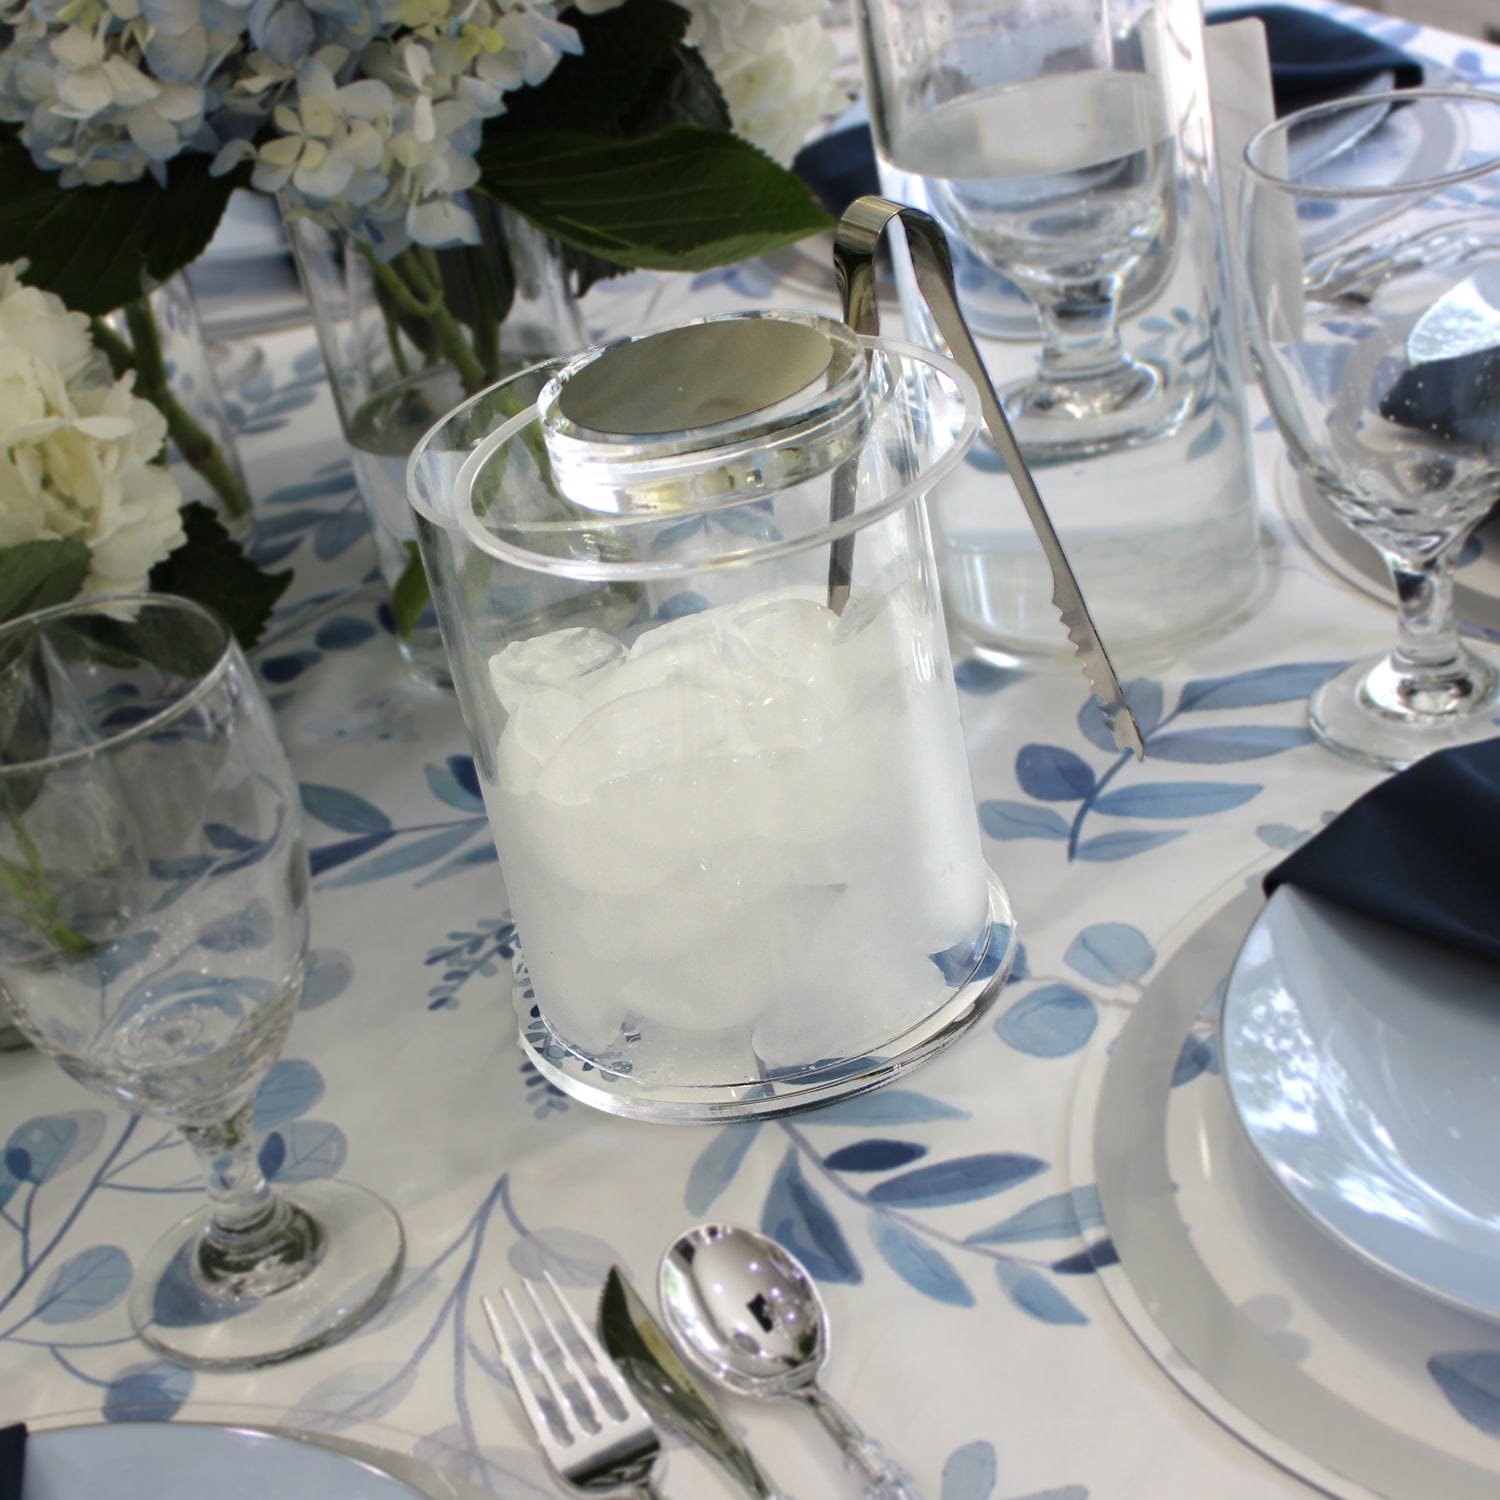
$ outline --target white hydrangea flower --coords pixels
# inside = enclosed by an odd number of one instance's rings
[[[699,50],[724,94],[735,131],[784,164],[790,162],[817,122],[843,105],[844,98],[832,76],[839,57],[836,44],[821,23],[829,0],[679,0],[691,17],[686,39]]]
[[[184,541],[178,487],[165,467],[153,462],[166,440],[166,422],[154,405],[133,395],[133,375],[115,381],[89,339],[87,318],[67,310],[59,297],[21,283],[25,262],[0,266],[0,547],[31,540],[78,538],[90,549],[90,567],[81,591],[86,597],[144,589],[153,565]]]

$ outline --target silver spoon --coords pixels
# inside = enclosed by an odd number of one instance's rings
[[[757,1398],[790,1398],[804,1402],[839,1445],[862,1484],[866,1500],[921,1500],[913,1482],[815,1381],[828,1352],[826,1313],[814,1282],[798,1261],[773,1240],[744,1228],[710,1223],[685,1232],[666,1250],[660,1271],[659,1294],[666,1323],[692,1361],[711,1378],[735,1394]]]

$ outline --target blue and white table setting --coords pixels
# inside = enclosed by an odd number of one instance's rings
[[[1260,395],[1249,393],[1260,583],[1235,628],[1203,633],[1179,655],[1117,652],[1145,759],[1119,749],[1075,661],[1003,666],[949,621],[949,648],[984,862],[1003,886],[1016,941],[1002,989],[955,1045],[873,1090],[779,1117],[693,1125],[618,1118],[562,1091],[517,1043],[528,971],[456,695],[409,672],[311,321],[298,321],[281,255],[250,222],[205,265],[229,408],[256,508],[255,559],[294,575],[249,663],[272,710],[299,794],[311,872],[311,948],[294,1026],[253,1105],[260,1167],[274,1188],[347,1179],[392,1205],[405,1232],[405,1267],[383,1307],[341,1341],[259,1369],[193,1370],[151,1350],[132,1330],[127,1298],[151,1245],[202,1193],[192,1153],[169,1126],[103,1106],[33,1049],[0,1052],[0,1431],[24,1421],[30,1458],[19,1500],[202,1493],[547,1500],[561,1496],[503,1372],[480,1299],[546,1274],[589,1325],[612,1265],[654,1304],[666,1246],[704,1221],[757,1228],[796,1256],[822,1292],[832,1337],[818,1380],[932,1500],[1132,1500],[1143,1497],[1462,1499],[1500,1489],[1500,1189],[1490,1137],[1500,1113],[1500,1016],[1488,957],[1344,908],[1294,882],[1266,897],[1265,875],[1322,837],[1373,788],[1427,797],[1438,757],[1392,778],[1320,746],[1308,727],[1308,696],[1390,636],[1392,607],[1378,558],[1299,481]],[[840,317],[829,247],[822,241],[698,275],[634,272],[592,285],[581,306],[591,344],[708,315],[771,309]],[[805,1410],[722,1394],[724,1412],[783,1494],[833,1498],[860,1486]],[[1500,48],[1322,0],[1306,6],[1421,64],[1428,84],[1500,91]],[[1479,644],[1500,642],[1500,523],[1488,523],[1466,545],[1454,591],[1463,628]],[[710,1500],[742,1493],[693,1446],[669,1436],[655,1479],[663,1496]],[[1377,826],[1351,861],[1444,903],[1429,874],[1382,864],[1389,842]],[[1484,830],[1464,853],[1481,879],[1493,826],[1447,805],[1434,840]],[[965,481],[998,469],[982,441],[959,468]],[[1395,813],[1419,850],[1435,853],[1409,803]],[[899,299],[882,283],[883,334],[900,335]],[[742,935],[724,931],[721,963],[747,963]]]

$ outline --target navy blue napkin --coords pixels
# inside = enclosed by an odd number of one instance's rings
[[[1315,12],[1286,5],[1251,5],[1216,10],[1206,18],[1211,25],[1258,17],[1265,27],[1275,108],[1278,116],[1352,93],[1388,72],[1394,74],[1394,88],[1416,87],[1424,81],[1423,65],[1410,55],[1365,32]]]
[[[26,1425],[22,1423],[0,1428],[0,1500],[22,1500],[25,1447],[27,1432]]]
[[[1214,12],[1207,18],[1210,24],[1257,16],[1265,23],[1275,105],[1278,115],[1353,91],[1385,72],[1393,72],[1396,87],[1418,86],[1424,78],[1420,62],[1377,38],[1320,14],[1283,5],[1242,6]],[[869,125],[859,123],[831,133],[805,147],[793,162],[793,170],[801,176],[828,212],[837,218],[857,196],[880,191]]]
[[[1288,883],[1388,924],[1500,961],[1500,738],[1432,754],[1373,788],[1271,871],[1262,882],[1267,893]]]

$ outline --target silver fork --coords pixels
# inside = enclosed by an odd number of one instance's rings
[[[594,1494],[633,1492],[647,1500],[663,1500],[650,1478],[660,1451],[660,1440],[649,1416],[587,1326],[564,1299],[550,1274],[542,1274],[576,1344],[583,1349],[594,1372],[592,1378],[570,1347],[564,1329],[548,1313],[532,1282],[523,1283],[546,1340],[539,1343],[508,1288],[501,1293],[524,1348],[524,1357],[506,1331],[501,1314],[488,1296],[480,1300],[513,1388],[546,1459],[562,1481],[579,1492]],[[547,1393],[548,1406],[540,1399],[530,1374],[537,1378]]]

